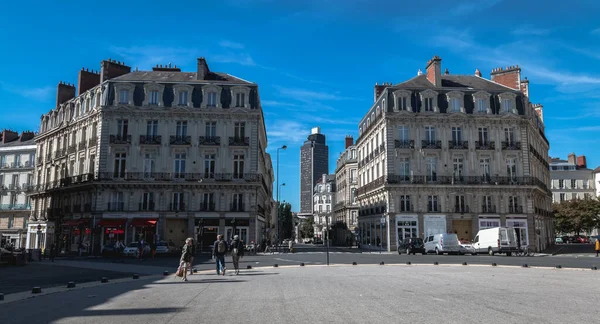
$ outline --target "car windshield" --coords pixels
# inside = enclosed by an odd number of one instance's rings
[[[127,246],[130,247],[138,247],[138,243],[136,242],[132,242],[134,243],[131,243]]]
[[[412,239],[408,239],[407,238],[406,243],[410,243],[411,242],[415,244],[422,244],[423,242],[424,241],[420,238],[410,238]]]
[[[163,242],[160,242],[156,245],[159,246],[167,246],[167,244]]]

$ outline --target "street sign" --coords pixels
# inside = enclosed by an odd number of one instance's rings
[[[381,217],[381,221],[380,219],[381,224],[385,224],[386,222],[386,218],[385,217]]]

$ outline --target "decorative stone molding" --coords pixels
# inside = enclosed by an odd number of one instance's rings
[[[446,94],[448,105],[447,113],[465,113],[464,102],[464,93],[459,91],[451,91]],[[458,106],[458,111],[452,109],[452,104],[453,100],[457,100],[458,102],[459,108]]]
[[[439,113],[438,96],[438,92],[435,91],[430,89],[427,89],[427,90],[420,92],[421,104],[423,113],[425,111],[426,103],[425,104],[426,99],[431,99],[433,108],[432,112]]]
[[[113,105],[113,106],[117,106],[124,105],[124,103],[120,103],[120,90],[128,90],[129,92],[127,105],[134,105],[133,96],[135,87],[133,84],[125,83],[115,83],[114,87],[115,95],[115,101]]]
[[[208,97],[209,93],[214,92],[216,93],[216,108],[222,108],[221,97],[222,87],[221,87],[214,85],[207,85],[202,88],[203,99],[201,104],[201,108],[214,108],[208,106]]]
[[[192,96],[193,91],[193,87],[189,85],[179,84],[173,86],[174,96],[174,100],[172,106],[184,107],[188,107],[192,108],[193,107]],[[187,102],[185,103],[180,104],[179,99],[179,97],[180,93],[185,92],[186,90],[188,94],[187,98]]]
[[[392,93],[394,98],[394,111],[398,112],[399,111],[406,111],[413,112],[413,110],[411,100],[411,92],[406,90],[397,90]],[[403,98],[406,98],[406,109],[402,109],[399,101]]]
[[[144,100],[142,104],[144,106],[155,106],[162,107],[164,106],[163,97],[164,89],[164,85],[156,83],[145,83],[144,86],[144,91],[145,95]],[[150,93],[153,91],[158,91],[158,102],[155,104],[150,104]],[[133,97],[133,92],[130,92],[130,97]]]
[[[490,100],[491,94],[487,92],[483,91],[478,91],[472,95],[474,104],[474,114],[492,114],[492,111],[490,105]],[[486,108],[485,113],[479,111],[478,102],[479,98],[480,99],[486,100],[485,101]]]

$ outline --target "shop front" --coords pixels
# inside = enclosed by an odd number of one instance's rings
[[[32,223],[28,224],[27,231],[27,238],[26,245],[27,249],[44,249],[48,246],[54,241],[55,229],[55,224],[52,222],[48,222],[46,223]]]
[[[513,217],[511,218],[507,217],[506,222],[506,227],[514,228],[519,240],[521,248],[529,246],[529,236],[527,222],[527,217]]]
[[[447,232],[446,215],[424,215],[423,219],[424,225],[424,229],[425,237],[437,234],[443,234]]]
[[[231,219],[226,219],[225,234],[225,240],[228,241],[232,240],[234,235],[238,235],[240,239],[244,242],[248,243],[249,235],[249,219],[238,219],[235,218]]]
[[[219,230],[219,218],[196,217],[195,222],[195,228],[197,244],[199,245],[200,251],[205,252],[211,252],[213,243],[216,241]]]
[[[0,232],[0,246],[4,247],[9,246],[15,249],[19,249],[25,246],[26,242],[25,242],[25,235],[23,235],[21,229],[5,229]]]
[[[127,232],[127,228],[126,225],[127,219],[121,218],[123,219],[102,219],[98,224],[98,228],[100,228],[102,233],[101,238],[101,246],[112,245],[119,241],[125,244]]]
[[[501,220],[499,216],[495,216],[491,217],[480,216],[478,222],[479,220],[479,230],[481,230],[489,228],[500,227],[501,225]]]
[[[138,242],[143,239],[147,243],[153,242],[157,233],[156,229],[157,219],[143,218],[135,218],[130,222],[129,227],[132,232],[132,242]]]
[[[396,215],[396,221],[397,237],[398,241],[405,239],[405,238],[420,237],[418,229],[418,215]]]
[[[82,246],[82,252],[89,253],[91,246],[91,219],[73,219],[65,221],[62,225],[62,236],[60,244],[58,248],[62,253],[75,252],[79,252],[79,247]]]

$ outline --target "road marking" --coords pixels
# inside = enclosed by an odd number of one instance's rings
[[[279,258],[274,258],[274,260],[282,261],[287,262],[305,263],[306,264],[323,264],[322,262],[318,262],[302,261],[294,260]]]

